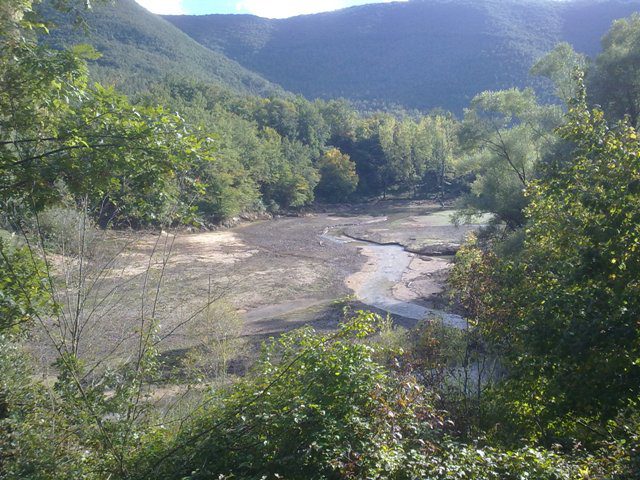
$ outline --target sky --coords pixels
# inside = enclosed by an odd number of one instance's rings
[[[388,3],[392,1],[408,1],[406,0],[135,0],[141,5],[154,13],[163,14],[199,14],[222,13],[247,13],[269,18],[284,18],[304,14],[316,13],[335,10],[352,6],[373,3]]]

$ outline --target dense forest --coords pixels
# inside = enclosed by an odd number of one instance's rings
[[[244,68],[229,58],[206,48],[194,41],[167,22],[145,10],[134,1],[119,1],[117,5],[109,2],[102,5],[89,16],[84,18],[82,28],[77,28],[77,15],[61,12],[56,7],[56,0],[48,0],[38,4],[41,14],[57,27],[44,35],[43,40],[57,48],[70,47],[76,44],[90,43],[102,56],[91,64],[92,75],[104,83],[114,84],[125,93],[133,93],[146,90],[150,82],[162,80],[169,75],[176,75],[228,87],[239,93],[264,96],[284,94],[280,87],[269,82],[255,73]]]
[[[538,81],[528,74],[532,63],[558,43],[567,41],[579,52],[592,57],[598,53],[600,37],[606,32],[612,21],[629,15],[640,7],[636,0],[579,0],[567,1],[539,0],[523,2],[518,0],[413,0],[406,2],[365,5],[327,13],[276,20],[270,20],[247,15],[166,16],[168,20],[201,44],[223,53],[290,91],[312,98],[347,98],[371,109],[391,104],[426,110],[441,107],[460,115],[478,91],[533,87],[545,94],[548,83]]]
[[[53,1],[40,10],[33,0],[0,3],[0,383],[0,478],[7,479],[223,479],[371,479],[640,479],[640,289],[640,142],[637,131],[640,112],[640,14],[614,21],[602,40],[602,50],[592,61],[562,42],[530,65],[531,73],[554,86],[554,101],[543,101],[531,87],[478,92],[459,117],[447,111],[361,111],[344,99],[310,100],[290,94],[184,37],[162,40],[174,48],[149,76],[121,92],[112,73],[138,64],[138,51],[114,53],[123,67],[100,68],[100,52],[88,45],[63,43],[53,21],[77,25],[76,39],[92,21],[87,1]],[[452,299],[464,312],[470,327],[461,331],[426,323],[407,333],[375,313],[349,311],[337,329],[323,333],[307,327],[267,340],[246,375],[209,386],[200,371],[192,378],[158,353],[159,328],[152,283],[160,280],[144,271],[140,322],[132,334],[135,346],[126,358],[105,358],[90,366],[78,352],[84,318],[98,308],[84,297],[94,286],[82,275],[93,259],[85,241],[95,232],[210,228],[235,218],[300,212],[318,204],[357,202],[388,197],[425,198],[458,204],[460,222],[487,213],[493,219],[459,250],[450,279]],[[187,386],[177,414],[152,408],[153,393],[173,376]],[[37,372],[28,343],[36,330],[56,348],[50,375]],[[477,379],[475,386],[451,384],[440,373],[450,368]],[[179,41],[202,62],[200,70],[186,69]],[[69,257],[78,276],[58,279],[53,271]],[[59,281],[73,285],[75,294],[59,295]],[[73,241],[61,249],[55,239],[70,232]],[[451,365],[456,353],[462,353],[465,363]],[[494,375],[483,377],[491,363]]]

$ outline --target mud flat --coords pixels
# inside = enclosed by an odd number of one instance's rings
[[[452,267],[452,257],[468,235],[488,219],[482,218],[476,223],[455,226],[452,222],[455,212],[416,202],[395,205],[388,209],[386,215],[372,221],[362,222],[327,231],[322,235],[336,243],[354,245],[367,260],[361,270],[347,277],[346,284],[354,293],[359,301],[397,316],[416,321],[428,318],[440,320],[446,325],[457,328],[466,328],[466,321],[461,317],[449,311],[443,297],[448,270]]]
[[[447,271],[451,265],[451,259],[431,257],[420,257],[408,251],[403,246],[394,244],[379,245],[374,243],[355,240],[345,236],[337,236],[332,239],[337,243],[352,243],[358,247],[360,254],[366,257],[367,261],[361,270],[349,276],[344,282],[353,291],[357,299],[367,305],[403,318],[418,321],[430,318],[441,321],[447,326],[458,328],[466,328],[466,321],[460,316],[440,309],[430,308],[425,305],[429,298],[442,294],[444,290],[443,282]],[[325,233],[323,237],[331,239],[330,235]]]
[[[423,272],[410,269],[413,262],[430,263],[426,260],[417,259],[402,247],[393,245],[383,246],[366,245],[360,248],[361,253],[369,260],[363,269],[346,280],[347,285],[355,292],[357,298],[364,303],[371,306],[405,318],[418,321],[429,318],[442,321],[446,326],[458,328],[466,328],[466,322],[461,316],[437,309],[429,308],[417,302],[421,293],[434,295],[442,293],[443,287],[441,283],[436,280],[431,281],[429,277],[423,278]],[[435,265],[431,273],[439,273],[448,269],[449,263],[433,259]],[[411,283],[421,282],[419,289],[411,289]]]
[[[202,342],[202,322],[213,320],[203,318],[202,307],[210,298],[217,302],[213,317],[234,316],[242,325],[242,335],[259,340],[309,323],[320,329],[333,329],[342,316],[336,301],[355,295],[357,307],[378,309],[398,316],[409,325],[429,316],[440,317],[445,324],[457,327],[464,326],[461,318],[448,312],[442,294],[451,258],[438,254],[451,253],[477,225],[455,227],[450,222],[451,213],[426,202],[381,202],[374,205],[343,207],[321,213],[256,222],[219,232],[146,234],[138,233],[121,234],[116,243],[126,244],[116,260],[95,256],[91,263],[100,281],[88,292],[85,304],[91,307],[80,356],[103,358],[106,354],[121,359],[129,353],[142,314],[153,317],[163,341],[159,347],[162,352],[183,352]],[[34,348],[45,364],[52,354],[39,344],[35,335]],[[60,277],[73,277],[62,270]]]

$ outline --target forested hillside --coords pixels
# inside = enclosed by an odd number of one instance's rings
[[[52,2],[45,2],[43,9],[48,20],[56,26],[51,35],[42,38],[56,46],[71,46],[79,43],[90,44],[103,55],[91,65],[94,77],[108,83],[114,83],[129,93],[144,91],[151,83],[161,81],[168,77],[188,78],[223,85],[239,93],[267,96],[282,93],[282,89],[221,54],[203,47],[160,17],[147,11],[132,0],[119,0],[118,2],[101,5],[85,18],[86,28],[74,28],[75,16],[63,14],[51,8]]]
[[[598,52],[600,39],[614,19],[625,17],[640,7],[638,0],[558,1],[480,0],[430,1],[412,0],[408,2],[361,6],[333,12],[278,20],[270,20],[244,15],[166,16],[168,20],[199,42],[230,57],[290,91],[303,94],[308,98],[344,98],[373,103],[393,103],[420,109],[440,107],[460,113],[474,95],[482,91],[537,85],[527,73],[533,62],[560,41],[567,41],[580,52],[593,56]]]

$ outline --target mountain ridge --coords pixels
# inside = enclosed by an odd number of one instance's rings
[[[73,25],[74,17],[62,14],[54,9],[46,1],[41,7],[43,16],[55,26],[45,40],[58,47],[69,46],[80,43],[90,43],[103,55],[90,65],[95,79],[114,84],[127,93],[143,92],[149,84],[162,81],[168,76],[178,76],[219,85],[241,94],[268,96],[285,94],[281,87],[270,82],[231,59],[202,45],[161,17],[148,11],[132,0],[118,0],[115,5],[100,5],[84,15],[86,30]]]
[[[528,1],[412,0],[408,2],[362,5],[332,12],[274,20],[248,15],[165,16],[163,17],[201,44],[230,58],[288,90],[312,98],[344,97],[355,101],[396,103],[407,107],[425,110],[438,107],[461,111],[477,92],[519,86],[536,86],[541,90],[543,84],[529,77],[528,72],[533,62],[560,41],[568,41],[579,51],[592,56],[597,53],[600,39],[614,19],[626,16],[640,8],[638,0],[612,0],[555,2],[548,0]]]

